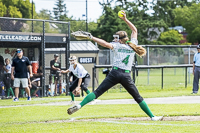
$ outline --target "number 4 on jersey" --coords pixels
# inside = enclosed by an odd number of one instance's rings
[[[124,57],[124,60],[122,61],[126,66],[128,63],[130,55],[127,55],[125,59]]]

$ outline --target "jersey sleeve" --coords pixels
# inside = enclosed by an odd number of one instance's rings
[[[9,63],[6,68],[6,69],[10,71],[11,69],[11,65]]]
[[[68,70],[71,72],[72,71],[72,67],[71,64]]]
[[[113,47],[112,51],[115,51],[116,50],[118,46],[117,43],[113,42],[111,42],[111,43]]]
[[[131,42],[136,45],[138,45],[138,40],[135,38],[131,38]]]
[[[13,60],[11,66],[14,67],[15,67],[15,60]]]
[[[26,62],[27,66],[31,65],[31,63],[28,58],[27,56],[26,58]]]
[[[50,66],[52,69],[53,61],[54,60],[51,60],[50,62]]]
[[[196,57],[195,59],[196,55],[196,53],[193,58],[193,62],[195,63],[196,61]]]

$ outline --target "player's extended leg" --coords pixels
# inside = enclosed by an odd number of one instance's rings
[[[87,94],[91,93],[90,92],[87,87],[88,87],[89,84],[91,79],[89,74],[87,75],[86,76],[83,80],[83,85],[81,85],[81,87],[86,93]]]
[[[156,121],[161,119],[164,117],[160,116],[162,117],[157,117],[153,115],[153,114],[146,103],[140,95],[134,83],[131,78],[130,74],[128,73],[124,73],[124,75],[121,81],[121,83],[123,86],[135,100],[139,105],[140,107],[151,119],[155,121],[156,119]]]
[[[59,95],[57,94],[58,88],[57,89],[58,80],[56,76],[55,77],[54,81],[55,83],[54,96],[55,96]]]
[[[70,104],[73,104],[75,99],[74,98],[74,94],[72,93],[75,88],[77,87],[78,83],[78,78],[74,80],[69,88],[70,94],[72,101],[71,100],[72,103]]]
[[[75,106],[69,108],[67,111],[69,115],[73,114],[74,113],[84,106],[85,105],[90,102],[94,100],[95,99],[96,99],[109,89],[113,86],[117,84],[120,81],[117,78],[117,77],[114,72],[112,75],[112,70],[109,75],[106,78],[95,91],[87,95],[80,104],[76,105],[73,105]]]

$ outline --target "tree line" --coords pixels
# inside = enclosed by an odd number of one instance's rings
[[[130,36],[131,32],[127,26],[117,15],[118,11],[123,10],[125,11],[129,20],[137,27],[138,31],[138,40],[140,45],[152,44],[157,45],[180,45],[180,41],[184,37],[175,30],[169,30],[169,27],[179,26],[183,26],[185,28],[185,32],[188,33],[187,39],[189,43],[184,43],[184,45],[192,44],[200,42],[200,26],[199,22],[200,14],[200,5],[199,0],[159,0],[153,0],[150,2],[147,0],[135,0],[131,2],[127,0],[107,0],[99,3],[103,8],[102,15],[98,18],[97,22],[88,22],[88,31],[92,33],[95,36],[103,39],[109,41],[113,39],[113,34],[117,31],[122,30],[126,31]],[[67,6],[64,2],[64,0],[57,0],[54,5],[53,12],[51,12],[45,9],[42,10],[38,13],[36,13],[35,8],[35,4],[33,4],[33,18],[38,19],[43,19],[63,21],[70,21],[70,27],[71,31],[75,31],[81,29],[86,31],[86,22],[79,19],[76,19],[72,16],[68,16]],[[28,0],[0,0],[0,16],[6,17],[27,18],[32,18],[32,3]],[[66,33],[65,27],[59,28],[62,30],[52,30],[48,24],[44,26],[50,31],[48,32],[57,32]],[[35,32],[40,31],[41,24],[35,23],[34,28]],[[150,10],[153,13],[149,13]],[[111,6],[114,4],[116,6]]]

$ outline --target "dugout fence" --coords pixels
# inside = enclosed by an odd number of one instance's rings
[[[30,19],[18,18],[0,17],[0,47],[1,49],[0,54],[5,58],[9,58],[12,63],[12,59],[16,56],[15,52],[17,48],[21,48],[24,52],[24,55],[28,57],[30,61],[38,61],[39,65],[44,67],[42,67],[43,76],[39,79],[41,79],[42,89],[42,97],[47,95],[44,93],[47,91],[46,86],[48,85],[48,81],[46,79],[46,71],[50,71],[45,66],[45,48],[65,48],[65,57],[61,57],[66,59],[65,60],[65,64],[61,64],[65,67],[62,69],[65,69],[69,67],[68,59],[70,54],[70,22],[56,21],[50,20]],[[68,89],[69,87],[69,80],[67,76],[66,74],[66,87],[64,88]],[[67,94],[68,90],[66,90]]]

